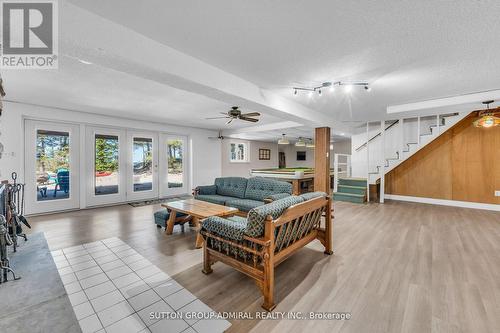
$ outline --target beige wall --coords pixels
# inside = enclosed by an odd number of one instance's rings
[[[278,147],[277,143],[230,139],[221,140],[222,150],[222,176],[227,177],[232,176],[250,177],[250,169],[263,168],[278,168]],[[250,161],[246,163],[233,163],[229,161],[230,144],[234,142],[243,142],[248,144],[250,155]],[[259,160],[259,149],[262,148],[271,150],[271,160]]]

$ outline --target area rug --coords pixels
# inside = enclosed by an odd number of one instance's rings
[[[139,207],[149,205],[160,204],[162,203],[175,201],[179,200],[183,200],[187,199],[192,198],[192,196],[187,195],[183,196],[175,197],[161,199],[157,199],[149,200],[134,202],[128,204],[134,207]]]
[[[27,236],[29,241],[19,240],[19,246],[16,253],[9,253],[12,268],[21,279],[0,284],[0,296],[2,307],[0,314],[0,332],[59,332],[63,333],[80,332],[80,328],[76,317],[72,309],[71,304],[59,275],[57,268],[53,260],[43,233],[35,233]],[[11,279],[12,275],[8,274]]]

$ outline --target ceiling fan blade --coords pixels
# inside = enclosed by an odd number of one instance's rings
[[[258,119],[243,117],[239,117],[240,121],[241,120],[252,122],[257,122],[260,120]]]
[[[226,112],[218,112],[221,114],[228,116],[228,113]]]
[[[234,119],[235,118],[231,118],[230,120],[226,122],[226,125],[231,124]]]
[[[204,118],[208,120],[218,119],[222,119],[231,118],[227,116],[225,117],[216,117]]]
[[[260,116],[260,113],[256,112],[252,112],[252,113],[241,114],[242,117],[256,117]]]

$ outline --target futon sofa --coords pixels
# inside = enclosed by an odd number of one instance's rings
[[[215,179],[214,185],[204,186],[199,186],[193,191],[196,199],[227,206],[233,207],[243,212],[248,212],[253,208],[264,205],[265,203],[291,196],[292,192],[292,186],[290,183],[268,179],[261,177],[253,177],[248,179],[241,177],[223,177]]]
[[[291,196],[251,209],[246,218],[235,216],[229,218],[215,217],[210,217],[204,220],[200,232],[204,239],[203,250],[203,273],[210,274],[214,263],[220,261],[247,275],[255,280],[264,297],[263,308],[269,311],[274,310],[274,267],[280,263],[313,240],[318,239],[325,248],[324,254],[332,254],[332,231],[331,200],[324,192],[314,192],[296,196]],[[324,229],[320,224],[324,216]]]

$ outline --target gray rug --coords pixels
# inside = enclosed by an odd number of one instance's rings
[[[19,240],[20,245],[17,253],[10,253],[11,265],[15,270],[17,274],[21,276],[21,280],[11,281],[0,285],[0,301],[1,305],[0,318],[0,332],[18,333],[31,332],[62,332],[66,333],[81,332],[79,325],[52,257],[43,233],[28,234],[28,241]]]

